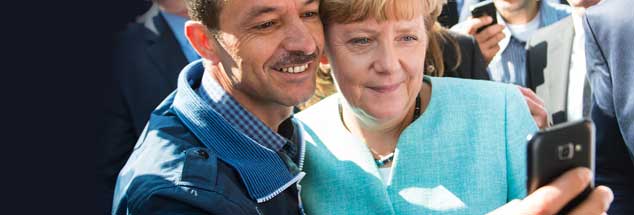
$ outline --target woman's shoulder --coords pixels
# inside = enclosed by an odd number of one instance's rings
[[[521,97],[519,90],[516,86],[510,84],[500,83],[492,81],[442,77],[431,78],[432,88],[432,99],[436,98],[445,104],[442,106],[453,106],[455,105],[463,107],[471,106],[470,109],[476,106],[479,108],[483,108],[480,106],[497,107],[504,107],[508,100],[517,100],[517,97]]]
[[[485,80],[465,79],[461,78],[445,77],[430,77],[432,85],[432,87],[438,87],[440,92],[445,93],[452,93],[460,92],[470,94],[495,93],[503,92],[517,88],[514,85]]]

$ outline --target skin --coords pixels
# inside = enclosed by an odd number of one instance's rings
[[[315,91],[315,74],[324,44],[322,24],[318,12],[319,2],[314,0],[233,0],[227,2],[220,14],[220,29],[215,37],[201,22],[192,21],[186,22],[186,34],[190,42],[196,50],[206,61],[206,68],[225,90],[243,106],[273,130],[276,131],[281,122],[289,117],[292,112],[292,107],[309,99]],[[295,73],[283,72],[282,68],[298,68],[303,67],[302,72]]]
[[[422,103],[428,103],[431,86],[423,87],[423,79],[424,58],[427,47],[427,39],[422,15],[410,20],[378,22],[372,19],[354,23],[344,24],[334,23],[327,28],[327,54],[333,69],[333,74],[340,92],[346,97],[347,103],[343,110],[344,121],[352,133],[364,139],[371,149],[382,155],[388,154],[393,151],[400,133],[411,122],[417,94],[421,94]]]

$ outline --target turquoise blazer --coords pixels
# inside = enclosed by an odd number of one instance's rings
[[[301,182],[301,197],[308,214],[485,214],[514,199],[523,198],[526,194],[526,137],[538,129],[529,111],[524,98],[515,86],[487,81],[425,77],[426,81],[432,85],[431,101],[423,114],[403,131],[397,143],[392,173],[387,186],[383,184],[371,153],[363,141],[350,134],[341,123],[338,111],[338,104],[343,98],[340,93],[333,95],[296,115],[306,126],[306,157],[304,169],[307,175]]]

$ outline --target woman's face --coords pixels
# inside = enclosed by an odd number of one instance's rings
[[[328,26],[326,35],[327,53],[338,88],[356,113],[380,122],[402,119],[414,104],[416,97],[421,89],[427,41],[423,16],[418,16],[409,20],[392,20],[377,22],[373,17],[360,22],[345,24],[339,24],[333,23]]]

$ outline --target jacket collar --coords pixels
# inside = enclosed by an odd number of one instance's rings
[[[175,112],[179,118],[205,146],[215,151],[219,158],[230,165],[239,173],[250,196],[259,203],[268,201],[301,179],[306,174],[301,172],[294,176],[289,171],[284,162],[277,153],[258,144],[231,126],[207,103],[197,95],[194,89],[200,86],[202,76],[205,70],[201,60],[197,60],[186,66],[179,75],[177,89],[173,104]],[[300,134],[298,143],[301,143],[300,156],[300,169],[302,165],[304,153],[304,140]],[[298,133],[303,131],[302,125],[293,119]]]

